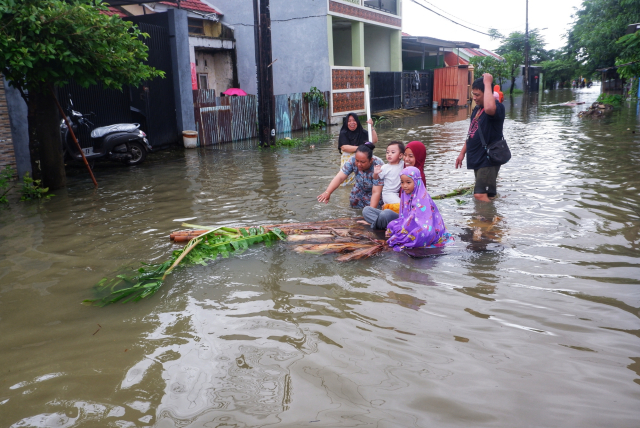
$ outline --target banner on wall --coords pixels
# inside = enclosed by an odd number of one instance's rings
[[[191,63],[191,72],[192,84],[192,88],[193,90],[197,90],[198,88],[197,76],[196,65],[195,63]]]

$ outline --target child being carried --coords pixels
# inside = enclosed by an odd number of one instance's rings
[[[384,180],[382,195],[384,205],[391,204],[400,204],[400,198],[399,193],[401,185],[400,173],[404,168],[404,161],[402,160],[405,149],[404,143],[397,141],[391,141],[387,147],[386,152],[386,158],[388,163],[384,165],[378,165],[374,167],[374,179],[380,179]]]

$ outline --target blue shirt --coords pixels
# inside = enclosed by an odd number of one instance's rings
[[[373,186],[383,186],[385,180],[379,179],[377,180],[373,178],[374,170],[375,165],[382,165],[384,164],[382,160],[375,156],[372,157],[373,162],[370,168],[365,171],[360,171],[356,165],[355,160],[355,156],[353,156],[342,166],[342,172],[348,176],[352,173],[355,173],[355,183],[350,195],[350,204],[352,208],[363,208],[367,206],[370,206]],[[382,208],[382,199],[381,197],[377,208]]]

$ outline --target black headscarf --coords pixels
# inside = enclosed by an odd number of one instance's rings
[[[357,115],[354,113],[350,113],[343,118],[343,125],[340,131],[338,148],[340,152],[343,145],[360,146],[368,141],[368,132],[364,130]],[[350,116],[353,117],[357,124],[357,128],[353,131],[349,130],[348,125],[348,120]]]

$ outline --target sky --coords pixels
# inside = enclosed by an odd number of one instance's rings
[[[506,35],[514,31],[525,31],[526,0],[493,0],[486,2],[479,0],[415,0],[428,7],[462,24],[486,33],[489,28],[495,28]],[[425,36],[454,41],[461,41],[479,44],[481,48],[495,50],[500,44],[500,40],[492,40],[486,36],[457,25],[417,5],[410,0],[403,0],[403,31],[413,36]],[[573,21],[572,14],[582,4],[582,0],[529,0],[529,29],[537,28],[542,29],[541,33],[546,43],[545,49],[557,49],[565,45],[565,41],[562,37],[569,29]]]

